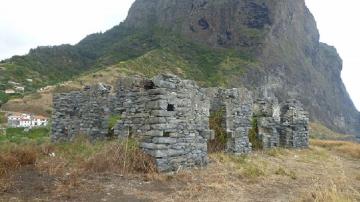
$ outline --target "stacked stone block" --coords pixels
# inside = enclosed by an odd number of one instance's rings
[[[114,132],[123,138],[130,136],[141,137],[141,142],[140,147],[147,153],[153,156],[156,160],[157,166],[160,171],[166,171],[179,169],[181,167],[189,167],[206,165],[208,161],[207,152],[207,139],[212,136],[213,132],[209,130],[209,101],[197,85],[193,81],[181,80],[177,77],[170,75],[162,75],[150,80],[138,81],[134,83],[132,88],[121,92],[126,98],[123,104],[124,110],[122,114],[123,120],[119,122]],[[126,89],[123,85],[118,88]],[[116,96],[121,98],[121,95]]]
[[[257,122],[258,131],[257,138],[261,141],[263,149],[267,149],[281,146],[280,145],[279,129],[280,127],[280,107],[278,103],[277,99],[272,99],[269,98],[265,99],[258,99],[254,104],[254,118]]]
[[[308,128],[309,120],[309,114],[303,108],[300,102],[296,100],[292,99],[283,104],[281,111],[281,123],[280,138],[280,142],[281,146],[289,148],[307,148],[309,144],[309,132]]]
[[[211,88],[206,90],[206,94],[210,97],[211,103],[211,107],[210,111],[215,112],[219,110],[225,110],[224,119],[223,117],[224,123],[222,124],[226,130],[228,134],[228,139],[226,147],[226,151],[230,153],[238,154],[242,154],[251,152],[251,145],[249,141],[248,133],[252,126],[251,127],[252,113],[253,115],[252,109],[253,101],[251,92],[243,88],[233,89],[229,89]]]
[[[110,112],[109,107],[109,95],[110,87],[101,84],[91,87],[85,87],[83,91],[58,94],[54,95],[53,100],[53,107],[54,109],[52,117],[53,122],[52,125],[52,135],[51,137],[53,141],[70,140],[79,135],[86,135],[93,139],[100,139],[105,138],[108,133],[108,123],[107,123]]]
[[[52,141],[71,140],[78,135],[82,134],[94,139],[105,139],[109,133],[109,125],[108,120],[111,115],[120,115],[120,119],[112,132],[121,139],[132,137],[138,140],[141,148],[155,159],[159,171],[171,171],[186,167],[203,166],[208,163],[207,144],[208,140],[214,138],[214,132],[209,129],[209,115],[220,110],[224,111],[222,124],[228,135],[225,152],[236,154],[250,153],[253,147],[249,141],[249,131],[252,127],[252,120],[255,116],[258,121],[258,137],[262,142],[264,148],[271,148],[280,146],[292,148],[304,148],[308,146],[308,115],[297,100],[290,100],[280,106],[275,98],[258,99],[254,102],[253,93],[244,88],[230,89],[211,88],[207,89],[199,88],[194,81],[182,80],[173,75],[160,75],[151,80],[138,77],[120,78],[113,95],[110,87],[102,84],[85,87],[83,91],[59,94],[54,96],[52,135]]]

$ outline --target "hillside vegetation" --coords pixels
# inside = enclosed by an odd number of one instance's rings
[[[169,35],[168,31],[160,28],[132,30],[120,25],[105,33],[90,35],[78,44],[74,46],[66,45],[55,47],[41,47],[31,50],[28,55],[16,57],[0,62],[0,105],[12,99],[17,102],[25,96],[35,92],[42,87],[59,84],[70,80],[81,81],[87,77],[93,77],[92,80],[97,81],[96,76],[100,77],[110,71],[115,74],[104,78],[114,80],[119,74],[126,75],[133,75],[138,74],[151,77],[157,74],[166,72],[180,75],[186,78],[197,80],[202,86],[225,86],[236,85],[236,82],[246,70],[257,66],[249,56],[231,50],[219,49],[210,49],[205,46],[191,42],[177,35]],[[5,89],[13,89],[15,86],[9,82],[16,82],[25,87],[25,92],[12,95],[4,94]],[[27,81],[30,78],[32,82]]]

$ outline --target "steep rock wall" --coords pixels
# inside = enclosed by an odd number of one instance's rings
[[[329,127],[340,132],[357,134],[360,130],[359,123],[360,117],[349,96],[341,79],[342,62],[335,48],[319,42],[319,34],[314,18],[305,4],[304,0],[180,0],[137,0],[133,5],[125,22],[126,26],[137,27],[160,27],[168,29],[194,42],[206,45],[212,48],[226,48],[249,54],[257,61],[257,68],[247,69],[243,76],[231,80],[235,87],[244,86],[250,89],[262,86],[266,91],[276,95],[280,102],[293,98],[301,100],[307,110],[311,112],[311,119],[320,121]]]

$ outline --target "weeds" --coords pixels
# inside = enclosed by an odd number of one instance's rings
[[[293,171],[291,171],[287,172],[284,168],[280,167],[275,171],[276,176],[277,175],[286,176],[292,178],[290,179],[296,180],[297,178],[296,173]]]
[[[211,156],[213,158],[220,163],[224,164],[227,166],[233,167],[239,175],[241,177],[246,177],[252,179],[267,175],[266,174],[266,172],[267,164],[263,161],[253,158],[251,158],[251,159],[246,156],[238,156],[223,154],[216,154]]]
[[[334,183],[330,188],[324,189],[319,189],[311,193],[311,198],[312,198],[314,202],[350,202],[354,201],[352,196],[351,195],[351,194],[339,189]]]

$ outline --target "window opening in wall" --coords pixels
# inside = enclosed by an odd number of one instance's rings
[[[149,80],[145,81],[144,80],[144,85],[143,85],[145,90],[155,89],[155,83],[154,85],[153,81]]]
[[[163,138],[164,137],[170,137],[170,132],[164,132]]]
[[[168,104],[167,109],[167,111],[175,111],[175,105],[173,104]]]

